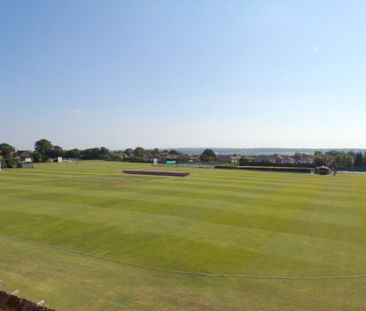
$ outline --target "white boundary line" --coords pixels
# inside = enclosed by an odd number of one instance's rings
[[[115,259],[110,257],[94,255],[90,253],[59,247],[51,246],[47,244],[42,243],[9,236],[1,234],[0,235],[2,238],[28,244],[34,245],[45,248],[55,250],[61,251],[67,253],[74,254],[99,260],[113,262],[113,263],[122,264],[146,270],[180,275],[197,276],[203,277],[222,278],[256,279],[279,280],[321,280],[344,279],[357,279],[366,278],[366,274],[352,275],[342,275],[320,276],[281,276],[259,275],[251,275],[231,274],[217,273],[195,272],[191,272],[187,271],[166,269],[150,266],[134,263],[128,262],[123,260]]]

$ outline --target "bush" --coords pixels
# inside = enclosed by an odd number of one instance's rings
[[[36,163],[38,163],[42,162],[42,156],[36,149],[32,154],[33,161]]]
[[[5,166],[3,167],[8,168],[17,168],[18,166],[19,160],[14,158],[6,158],[5,161]]]
[[[205,149],[201,155],[200,156],[200,160],[203,162],[215,162],[217,159],[217,157],[214,151],[210,149]]]
[[[239,164],[241,166],[245,166],[253,163],[254,162],[253,158],[246,157],[242,157],[241,159],[240,157]]]
[[[7,168],[17,168],[18,166],[19,160],[14,158],[7,158],[6,160],[6,164]]]
[[[314,171],[310,168],[298,167],[280,167],[260,166],[234,166],[216,165],[215,168],[220,169],[227,169],[248,170],[268,171],[275,172],[284,172],[303,173],[311,173]]]

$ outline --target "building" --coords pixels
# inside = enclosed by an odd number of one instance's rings
[[[303,154],[298,154],[293,156],[285,155],[263,155],[255,156],[254,159],[254,163],[259,164],[268,164],[289,165],[312,165],[313,163],[313,157],[309,155]]]
[[[297,163],[300,164],[313,164],[314,162],[314,161],[313,157],[305,154],[301,154],[296,160]]]
[[[282,158],[279,164],[288,164],[292,165],[296,164],[296,160],[293,157],[289,156],[283,156],[280,158]]]
[[[239,159],[240,161],[241,156],[237,155],[217,155],[217,162],[221,164],[239,164]]]
[[[21,161],[25,161],[27,159],[32,158],[32,151],[24,150],[20,150],[16,152],[15,152],[13,156],[15,157],[13,158],[16,158]]]
[[[254,163],[259,164],[275,164],[276,162],[276,156],[270,155],[259,155],[254,157]]]

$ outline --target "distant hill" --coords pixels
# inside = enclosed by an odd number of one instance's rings
[[[289,155],[293,154],[297,152],[309,154],[313,154],[316,151],[322,151],[324,152],[332,150],[343,151],[350,152],[348,151],[361,152],[365,152],[365,149],[345,148],[320,148],[316,149],[308,148],[217,148],[213,147],[212,149],[218,154],[228,154],[251,155],[265,155],[272,154]],[[204,147],[196,148],[192,148],[186,147],[188,148],[168,148],[177,150],[181,152],[192,154],[201,154],[205,148]]]

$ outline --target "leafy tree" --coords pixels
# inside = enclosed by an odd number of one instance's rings
[[[34,161],[36,163],[42,162],[42,157],[41,153],[36,150],[32,153],[33,162]]]
[[[67,151],[66,150],[64,156],[67,158],[79,158],[80,156],[80,150],[75,148],[76,149],[72,149]]]
[[[364,165],[364,160],[363,156],[361,152],[359,152],[355,155],[354,166],[358,168],[365,166]]]
[[[323,153],[319,151],[318,151],[314,153],[314,164],[317,166],[331,166],[334,161],[332,156],[326,153]]]
[[[18,166],[19,162],[20,161],[16,158],[5,158],[6,166],[8,168],[16,168]]]
[[[52,150],[49,152],[49,156],[53,158],[62,157],[63,157],[65,152],[64,151],[60,146],[54,146]]]
[[[15,148],[12,146],[6,143],[1,143],[0,146],[0,155],[1,155],[5,158],[7,158],[11,156],[15,151]]]
[[[245,166],[250,164],[254,162],[255,161],[251,158],[249,157],[241,157],[239,161],[239,165],[241,166]]]
[[[98,148],[89,148],[82,151],[80,156],[82,159],[89,160],[94,160],[99,159],[100,151],[100,149]]]
[[[110,156],[109,160],[114,161],[123,161],[124,159],[124,157],[122,153],[120,152],[112,152]]]
[[[45,162],[47,161],[50,154],[53,149],[53,146],[51,142],[45,139],[42,139],[35,142],[35,150],[39,152],[40,153],[42,157],[42,161]]]
[[[314,163],[317,167],[323,165],[336,168],[347,169],[351,169],[355,166],[358,167],[362,167],[365,162],[362,153],[348,152],[333,150],[323,153],[318,151],[314,153]]]
[[[200,160],[203,162],[213,162],[217,160],[217,159],[216,155],[212,149],[205,149],[201,155],[200,156]]]
[[[112,156],[111,157],[111,153],[108,148],[104,147],[101,147],[99,151],[99,159],[106,160],[110,160]]]
[[[136,147],[134,151],[133,150],[133,155],[134,159],[138,161],[142,161],[143,160],[145,156],[145,152],[144,148],[140,147]]]
[[[353,159],[351,155],[346,153],[341,152],[337,154],[335,158],[335,162],[336,166],[340,167],[344,169],[347,169],[352,168],[353,164]]]
[[[131,148],[127,148],[124,152],[125,155],[129,158],[133,157],[134,150]]]
[[[81,159],[90,160],[113,160],[113,154],[109,149],[105,147],[100,147],[102,148],[90,148],[80,151],[80,157]],[[76,151],[73,152],[77,153]]]

